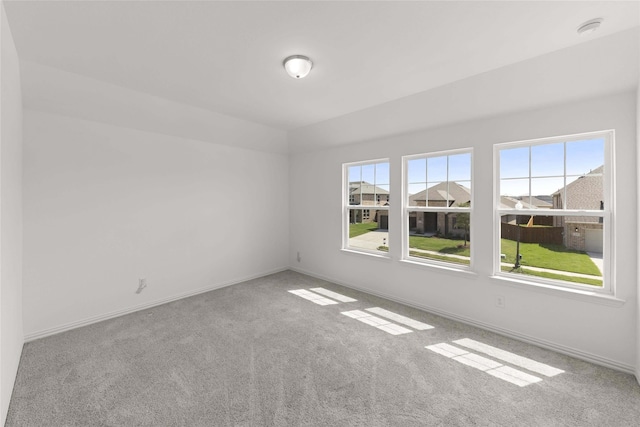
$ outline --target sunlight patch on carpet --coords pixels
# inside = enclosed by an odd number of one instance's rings
[[[402,334],[411,333],[412,331],[399,325],[389,322],[388,320],[373,316],[370,314],[360,310],[353,310],[340,313],[357,320],[368,325],[373,326],[390,334],[394,335],[398,335]]]
[[[516,369],[502,364],[490,358],[472,353],[467,350],[445,343],[440,343],[433,345],[424,347],[436,353],[456,361],[465,365],[487,373],[495,377],[521,387],[542,381],[542,379]],[[454,341],[455,343],[462,341],[467,342],[463,340]],[[482,344],[476,342],[473,343]]]
[[[563,373],[564,371],[553,367],[518,355],[480,342],[466,338],[454,341],[454,343],[482,353],[516,366],[550,377]]]
[[[357,301],[356,299],[349,297],[343,295],[320,287],[316,288],[311,288],[310,290],[316,293],[321,294],[325,296],[344,303]]]
[[[370,312],[394,321],[417,330],[425,330],[432,329],[435,327],[392,312],[378,307],[374,307],[372,308],[367,308],[366,311]]]
[[[338,304],[338,302],[306,290],[304,289],[299,289],[297,290],[289,290],[288,292],[303,298],[312,302],[316,304],[324,306],[325,305],[329,305]]]
[[[542,379],[507,366],[502,366],[502,367],[495,369],[487,371],[487,373],[493,376],[504,380],[512,383],[521,387],[526,386],[530,384],[542,381]]]

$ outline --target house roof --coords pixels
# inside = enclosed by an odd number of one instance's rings
[[[365,181],[359,182],[349,182],[349,194],[389,194],[389,191],[374,185]]]
[[[449,201],[449,206],[455,205],[459,205],[463,203],[470,202],[471,196],[471,190],[468,188],[455,182],[447,182],[445,181],[428,188],[409,197],[410,202],[414,204],[418,202],[435,201]]]
[[[418,202],[426,202],[426,195],[428,192],[428,200],[432,202],[439,201],[449,201],[449,206],[458,206],[463,203],[470,202],[471,194],[470,189],[455,182],[443,182],[424,190],[409,197],[410,203],[414,205]],[[551,208],[552,204],[533,197],[531,203],[514,197],[506,196],[501,196],[500,201],[500,208],[515,208],[516,203],[521,202],[524,209]]]
[[[553,204],[553,197],[551,196],[544,195],[541,195],[537,196],[532,196],[531,199],[531,203],[532,205],[537,207],[538,208],[552,208]]]

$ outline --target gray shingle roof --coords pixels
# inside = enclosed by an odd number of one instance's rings
[[[349,194],[389,194],[389,191],[364,181],[360,182],[349,182]]]
[[[470,189],[455,182],[442,182],[427,189],[417,193],[409,197],[410,203],[415,205],[419,202],[427,202],[427,196],[429,201],[449,201],[448,206],[459,205],[463,203],[470,202],[471,195],[471,191]]]

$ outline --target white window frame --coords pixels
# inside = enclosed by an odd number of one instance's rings
[[[409,217],[411,212],[437,212],[450,213],[461,212],[470,214],[469,235],[469,243],[473,238],[474,198],[474,177],[473,173],[474,165],[474,161],[473,148],[463,148],[450,150],[402,156],[403,177],[402,188],[403,199],[402,214],[402,260],[424,264],[462,270],[473,270],[475,246],[470,243],[470,265],[411,256],[409,246]],[[449,207],[409,206],[409,198],[408,165],[409,161],[417,159],[423,159],[447,156],[459,155],[460,154],[470,154],[471,205],[470,207],[461,207],[455,206]],[[447,169],[447,179],[449,174]]]
[[[349,168],[355,166],[376,165],[374,164],[387,163],[389,166],[389,181],[391,181],[391,163],[389,158],[377,159],[347,163],[343,163],[342,167],[343,171],[342,196],[342,250],[374,255],[391,259],[390,251],[387,252],[375,250],[369,250],[365,248],[354,247],[349,245],[349,237],[350,211],[355,210],[361,210],[364,215],[364,210],[374,209],[377,211],[385,211],[389,212],[389,206],[367,205],[362,205],[363,197],[360,197],[359,204],[350,204],[349,182]],[[375,167],[374,170],[374,186],[377,184],[375,178]],[[389,182],[389,194],[391,191],[391,182]],[[389,225],[389,235],[391,235],[390,224]],[[387,247],[389,244],[389,240],[387,240]]]
[[[494,276],[500,276],[506,279],[529,284],[547,286],[553,288],[588,292],[609,295],[615,295],[615,291],[612,278],[614,255],[614,247],[613,240],[615,224],[614,219],[615,206],[614,189],[614,151],[615,133],[613,129],[570,135],[494,144]],[[597,138],[604,138],[604,165],[603,176],[604,210],[568,209],[508,209],[500,208],[500,150],[505,149],[536,146],[563,142],[565,143]],[[603,218],[603,287],[584,284],[574,283],[565,281],[502,271],[500,253],[501,215],[542,216],[567,217],[567,216],[596,217]],[[531,190],[531,154],[529,160],[529,187]],[[563,203],[565,207],[568,200],[564,196]],[[565,186],[566,190],[566,167],[565,168]],[[566,145],[564,159],[566,165]]]

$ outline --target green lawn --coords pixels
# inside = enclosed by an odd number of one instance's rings
[[[464,247],[464,240],[435,237],[413,236],[409,236],[409,242],[410,256],[428,259],[438,260],[467,265],[470,265],[470,259],[463,259],[447,256],[449,254],[470,257],[470,242]],[[420,252],[412,249],[419,249],[437,252],[443,255],[435,254],[429,254]]]
[[[533,272],[529,270],[523,273],[533,275],[601,286],[602,280],[577,278],[561,275],[562,271],[574,272],[596,276],[601,276],[601,272],[586,253],[568,249],[561,245],[520,243],[520,252],[522,256],[521,265],[544,268],[558,271],[558,275],[547,272]],[[452,254],[470,257],[470,243],[465,248],[463,240],[434,237],[409,236],[410,256],[435,259],[466,264],[470,261],[447,257],[446,254]],[[507,256],[502,261],[511,264],[515,264],[516,241],[501,239],[501,253]],[[410,249],[420,249],[438,252],[443,255],[421,253]],[[506,266],[506,270],[511,269]]]
[[[601,272],[585,252],[568,249],[561,245],[529,243],[520,243],[520,253],[522,256],[521,265],[538,267],[561,271],[565,271],[597,276],[601,276]],[[515,264],[516,242],[505,239],[501,239],[501,254],[506,254],[506,258],[501,261],[513,264]]]
[[[349,239],[378,229],[378,224],[375,222],[368,222],[370,223],[365,223],[349,224]]]
[[[466,247],[464,245],[464,240],[442,238],[438,237],[409,236],[409,249],[420,249],[434,251],[446,254],[452,254],[470,257],[470,244],[468,241]]]

